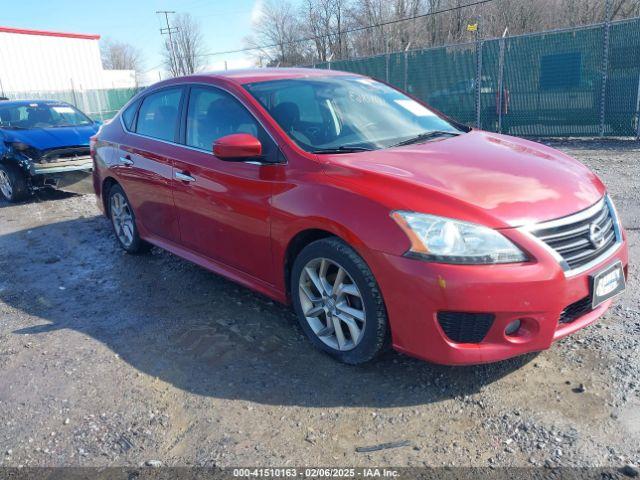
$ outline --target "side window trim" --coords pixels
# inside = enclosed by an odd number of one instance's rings
[[[119,115],[121,124],[126,133],[135,133],[137,124],[138,112],[145,96],[141,96],[132,102],[131,105],[128,105],[127,108],[123,109],[121,114]],[[134,115],[130,127],[127,126],[124,119],[124,114],[130,107],[135,107]]]
[[[139,116],[139,112],[143,101],[146,96],[146,95],[142,97],[137,101],[137,107],[136,105],[135,113],[132,124],[132,130],[133,132],[137,132],[137,127]]]
[[[182,124],[183,110],[186,110],[186,106],[185,101],[190,90],[190,86],[180,85],[179,86],[181,90],[181,95],[178,107],[178,112],[176,124],[176,129],[174,133],[174,137],[173,141],[179,145],[180,141],[182,130]]]
[[[181,102],[180,114],[179,119],[179,130],[177,143],[184,146],[187,146],[186,139],[187,123],[188,111],[190,103],[191,95],[193,84],[188,84],[184,86],[183,96]]]

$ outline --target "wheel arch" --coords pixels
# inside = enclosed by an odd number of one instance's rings
[[[109,216],[108,195],[111,188],[115,185],[120,185],[118,181],[114,177],[108,176],[102,181],[101,188],[101,199],[103,206],[103,210],[106,216]]]
[[[368,265],[371,269],[364,242],[353,232],[342,225],[325,220],[321,222],[315,222],[297,230],[289,239],[284,250],[280,266],[284,282],[284,292],[287,299],[290,300],[291,292],[291,272],[294,261],[300,252],[308,245],[315,241],[325,238],[337,238],[353,249]]]
[[[286,247],[284,255],[283,273],[284,277],[285,294],[290,300],[291,284],[291,272],[293,264],[298,255],[305,247],[313,242],[324,238],[335,237],[340,238],[334,233],[322,228],[309,228],[300,231],[291,238]]]

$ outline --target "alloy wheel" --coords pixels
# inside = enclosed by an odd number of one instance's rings
[[[0,170],[0,190],[7,199],[11,199],[13,192],[13,188],[10,179],[8,175],[4,170]]]
[[[111,216],[116,235],[121,243],[126,247],[130,247],[133,242],[134,238],[134,222],[132,213],[129,205],[125,197],[121,193],[117,192],[111,196],[110,207]]]
[[[320,340],[333,349],[341,351],[346,351],[354,349],[362,339],[366,323],[366,314],[362,294],[349,272],[335,261],[325,258],[317,258],[308,262],[302,271],[299,281],[299,295],[303,314],[311,329]]]

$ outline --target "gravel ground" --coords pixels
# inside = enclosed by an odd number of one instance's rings
[[[114,242],[108,221],[99,215],[92,195],[44,194],[28,203],[13,206],[0,202],[0,466],[91,466],[152,464],[214,466],[443,466],[620,466],[640,463],[640,299],[637,269],[631,268],[627,292],[599,322],[554,345],[550,350],[497,364],[460,368],[435,366],[390,352],[374,364],[362,367],[341,366],[309,346],[289,309],[158,249],[142,257],[124,255]],[[609,187],[628,232],[633,265],[640,261],[640,146],[637,142],[568,140],[547,142],[577,157],[600,174]],[[372,452],[357,452],[356,448],[404,440],[404,446]]]

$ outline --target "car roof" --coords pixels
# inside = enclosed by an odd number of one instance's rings
[[[30,99],[24,100],[5,100],[0,103],[0,106],[27,106],[33,104],[54,106],[59,105],[69,105],[67,102],[56,100]]]
[[[245,69],[211,72],[202,72],[186,77],[181,77],[182,80],[200,80],[205,77],[230,81],[238,84],[242,84],[267,81],[272,80],[297,79],[302,78],[336,76],[358,76],[356,74],[345,72],[322,69],[304,68],[256,68],[252,69]]]

